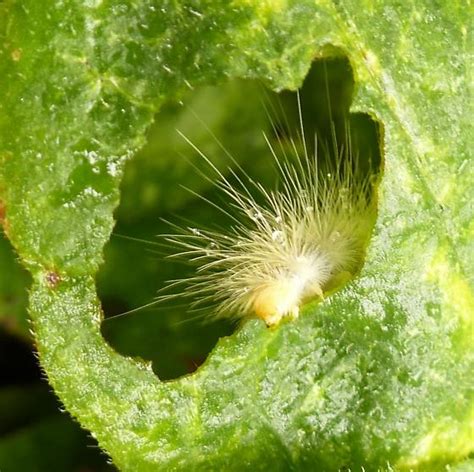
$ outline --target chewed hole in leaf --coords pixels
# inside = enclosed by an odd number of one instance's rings
[[[106,249],[106,262],[98,276],[98,288],[106,316],[102,329],[105,338],[119,352],[153,361],[154,369],[161,379],[171,379],[193,371],[203,362],[219,338],[231,334],[237,324],[225,318],[219,319],[212,318],[212,307],[191,311],[189,297],[175,297],[171,302],[152,304],[157,292],[171,280],[190,278],[196,270],[195,266],[176,263],[163,255],[173,253],[161,247],[158,235],[171,232],[167,220],[194,231],[193,235],[199,237],[201,228],[218,225],[222,233],[233,226],[226,215],[204,201],[209,200],[218,205],[225,205],[223,192],[211,183],[215,177],[198,152],[205,154],[222,174],[232,182],[235,165],[223,149],[222,145],[249,177],[269,190],[280,187],[279,175],[271,156],[266,135],[274,149],[305,147],[309,155],[313,154],[318,142],[330,149],[334,142],[343,143],[350,139],[352,155],[357,156],[358,169],[362,175],[375,177],[379,174],[380,160],[377,125],[366,115],[348,113],[354,86],[350,66],[345,59],[315,62],[299,92],[305,140],[304,145],[301,139],[300,115],[295,92],[272,93],[257,82],[233,81],[218,87],[206,87],[189,93],[178,103],[170,103],[162,108],[148,134],[148,143],[128,165],[123,182],[121,204],[116,214],[117,222],[115,233]],[[322,162],[327,179],[334,178],[334,166],[329,162]],[[281,243],[283,233],[275,228],[270,239],[276,244]],[[347,280],[340,276],[328,290]],[[144,308],[124,316],[115,316],[142,306]],[[177,128],[196,149],[177,133]],[[203,178],[200,172],[209,175],[209,179]],[[208,251],[216,251],[215,247],[209,246]],[[371,230],[372,220],[367,230]]]

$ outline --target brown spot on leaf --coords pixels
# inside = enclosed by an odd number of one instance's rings
[[[6,216],[6,207],[5,203],[1,200],[0,201],[0,232],[3,227],[3,231],[4,233],[8,238],[9,230],[9,225]]]
[[[13,157],[13,153],[9,151],[2,151],[4,152],[0,152],[0,162],[2,161],[6,161],[7,159],[11,159]]]
[[[16,48],[18,49],[14,49],[11,53],[11,56],[12,60],[16,62],[20,61],[22,55],[22,51],[20,48]]]
[[[46,276],[46,280],[51,288],[56,288],[59,283],[61,280],[61,278],[59,274],[58,274],[54,271],[49,271]]]
[[[3,223],[6,218],[6,207],[5,203],[1,200],[0,201],[0,224],[4,224]]]

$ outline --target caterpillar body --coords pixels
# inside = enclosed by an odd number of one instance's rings
[[[189,140],[183,136],[205,161],[216,178],[215,182],[227,203],[224,207],[212,201],[206,201],[230,219],[231,224],[225,231],[188,227],[182,228],[175,234],[165,236],[167,241],[179,249],[174,255],[190,261],[195,267],[195,273],[186,279],[175,281],[169,287],[182,286],[184,295],[194,300],[194,305],[210,306],[215,316],[239,318],[255,316],[264,320],[268,326],[278,325],[284,317],[297,318],[302,305],[313,300],[322,300],[326,294],[354,275],[361,266],[375,216],[375,207],[373,195],[373,176],[363,175],[351,144],[350,133],[346,131],[343,144],[339,144],[335,136],[331,147],[319,144],[315,137],[314,152],[309,152],[303,127],[300,101],[298,96],[300,125],[298,142],[291,140],[290,152],[277,152],[267,137],[265,137],[279,176],[280,185],[271,191],[246,174],[238,164],[225,175]]]

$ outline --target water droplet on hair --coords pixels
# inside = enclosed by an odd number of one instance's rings
[[[273,230],[271,236],[273,241],[282,242],[283,240],[283,232],[279,230]]]
[[[205,251],[207,256],[212,256],[214,252],[214,251],[218,249],[218,244],[213,241],[212,241],[206,246]]]
[[[334,231],[331,235],[330,240],[332,241],[330,242],[335,242],[339,240],[341,237],[341,235],[339,231]]]

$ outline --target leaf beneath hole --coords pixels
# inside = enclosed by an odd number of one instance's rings
[[[20,264],[15,260],[15,256],[11,247],[0,232],[0,328],[10,333],[29,340],[30,338],[26,307],[27,305],[27,287],[29,280],[27,272],[21,268]]]

